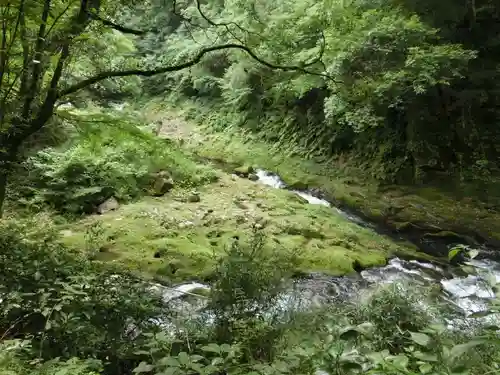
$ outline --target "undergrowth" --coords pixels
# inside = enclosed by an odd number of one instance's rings
[[[338,375],[363,374],[413,375],[418,374],[494,374],[499,372],[499,341],[496,326],[477,325],[474,329],[456,331],[447,327],[443,310],[427,291],[388,287],[350,303],[299,310],[280,305],[281,297],[293,291],[286,282],[294,263],[293,253],[278,257],[264,248],[262,234],[256,227],[249,242],[234,240],[218,263],[215,280],[208,296],[201,295],[202,302],[194,319],[161,301],[145,283],[119,271],[94,264],[79,253],[74,253],[63,247],[47,224],[41,232],[34,220],[3,223],[0,228],[0,309],[0,335],[1,339],[0,374],[77,375],[162,374],[244,374],[248,375],[309,374],[319,370]],[[493,300],[488,314],[498,311]]]
[[[59,212],[80,213],[92,213],[99,204],[113,196],[122,203],[150,193],[157,174],[162,172],[171,177],[176,186],[196,186],[216,180],[215,172],[209,168],[196,163],[175,145],[144,131],[134,119],[123,116],[118,117],[101,113],[81,113],[71,118],[78,131],[74,138],[62,146],[38,151],[24,162],[16,182],[18,185],[13,198],[19,204],[38,209],[48,205]]]

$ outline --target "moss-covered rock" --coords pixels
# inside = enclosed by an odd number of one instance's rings
[[[242,166],[235,168],[233,172],[235,174],[238,176],[243,177],[247,177],[255,171],[253,167],[249,165],[242,165]]]

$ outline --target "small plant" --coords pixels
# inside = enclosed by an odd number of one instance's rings
[[[104,242],[104,238],[105,230],[103,226],[101,221],[94,221],[86,228],[84,236],[85,236],[85,249],[88,254],[92,258],[99,252]]]

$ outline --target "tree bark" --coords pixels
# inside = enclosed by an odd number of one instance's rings
[[[3,216],[4,210],[4,204],[6,196],[6,191],[8,180],[9,171],[7,170],[2,170],[4,169],[0,170],[0,218],[4,217]]]
[[[18,146],[11,142],[11,147],[7,150],[0,154],[0,218],[3,217],[5,198],[6,200],[6,195],[8,180],[9,176],[11,172],[17,156],[18,150]]]

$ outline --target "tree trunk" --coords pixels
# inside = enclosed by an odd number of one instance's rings
[[[10,144],[10,146],[7,150],[0,154],[0,218],[3,216],[8,182],[9,177],[15,162],[17,158],[19,146],[15,141],[7,139],[2,139],[0,142],[0,147],[4,144]]]
[[[9,170],[3,168],[0,172],[0,218],[3,217],[4,205],[5,200],[6,196],[6,191],[8,180]]]

